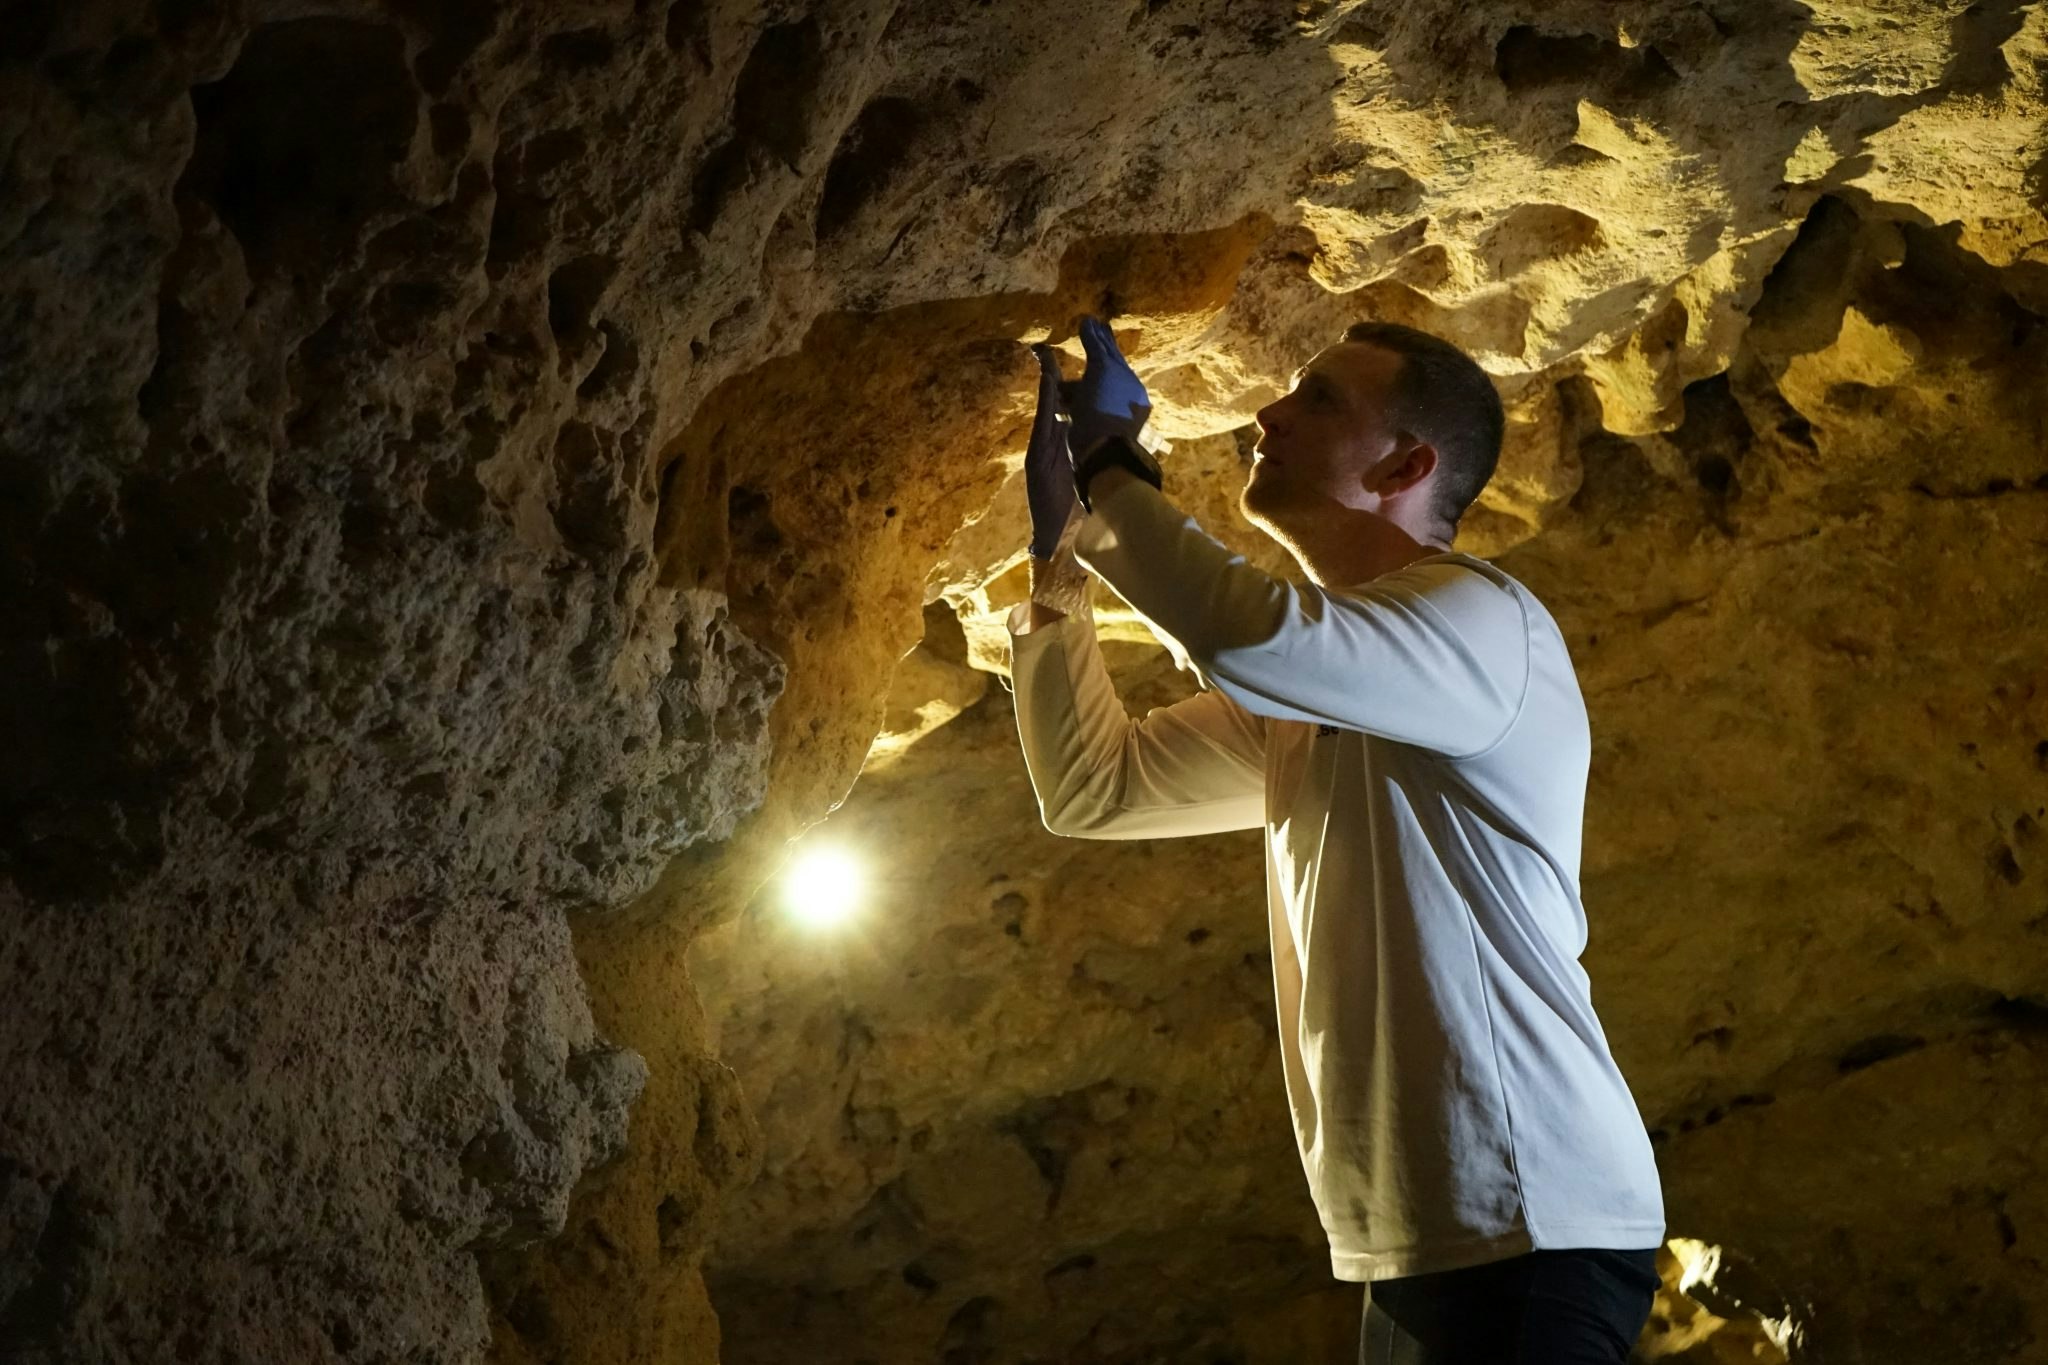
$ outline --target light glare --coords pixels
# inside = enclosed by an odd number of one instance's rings
[[[842,848],[824,844],[797,849],[783,873],[783,900],[786,911],[796,920],[816,930],[837,926],[851,917],[863,898],[866,872],[859,861]]]

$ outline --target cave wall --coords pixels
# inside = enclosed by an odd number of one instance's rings
[[[696,1274],[722,1195],[779,1166],[693,1000],[687,945],[744,903],[788,837],[843,796],[885,714],[888,675],[942,602],[983,664],[995,611],[1017,595],[1017,459],[1032,367],[1022,346],[1089,307],[1117,313],[1195,500],[1224,505],[1231,430],[1346,320],[1390,315],[1458,338],[1501,378],[1513,440],[1469,543],[1514,560],[1571,624],[1617,791],[1588,872],[1634,955],[1603,971],[1647,1109],[1702,1146],[1699,1209],[1725,1210],[1725,1172],[1794,1158],[1770,1116],[1840,1101],[1731,1104],[1814,1058],[1900,1054],[1850,1073],[2022,1077],[2023,1028],[2042,993],[2039,876],[2038,615],[2043,277],[2042,6],[1819,3],[1137,5],[262,3],[16,5],[0,38],[0,575],[7,763],[0,778],[0,1348],[33,1359],[713,1359],[718,1330]],[[1959,1204],[2030,1257],[2021,1167]],[[1901,984],[1856,995],[1832,962],[1890,953]],[[1824,1238],[1755,1211],[1734,1230],[1818,1256]],[[2025,1293],[1994,1288],[2008,1340],[2037,1319]],[[1672,762],[1676,746],[1731,735],[1719,766]],[[1698,823],[1704,798],[1752,817]]]
[[[621,1150],[646,1063],[594,1030],[566,912],[630,899],[682,848],[724,836],[760,799],[777,663],[731,626],[715,593],[658,590],[648,566],[644,455],[661,405],[647,372],[662,337],[628,302],[591,317],[636,232],[660,146],[546,193],[603,102],[589,38],[510,37],[485,9],[403,12],[31,6],[10,13],[6,67],[6,539],[5,1036],[5,1349],[26,1359],[475,1359],[491,1336],[476,1255],[559,1230],[575,1180]],[[662,95],[658,85],[624,93],[612,117]]]

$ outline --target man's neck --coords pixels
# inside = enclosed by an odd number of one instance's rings
[[[1339,506],[1328,506],[1313,517],[1277,536],[1316,584],[1327,587],[1345,587],[1364,583],[1425,557],[1449,550],[1448,540],[1422,539],[1386,516]]]

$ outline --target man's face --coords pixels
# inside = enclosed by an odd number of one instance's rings
[[[1284,529],[1295,513],[1326,503],[1375,511],[1378,500],[1372,489],[1374,469],[1395,449],[1397,435],[1388,424],[1385,398],[1401,362],[1399,356],[1371,344],[1346,342],[1324,349],[1297,373],[1293,390],[1255,414],[1262,433],[1257,443],[1255,461],[1240,502],[1249,519],[1270,530]]]

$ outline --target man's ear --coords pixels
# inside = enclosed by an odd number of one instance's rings
[[[1383,498],[1396,495],[1418,485],[1430,477],[1438,465],[1438,456],[1432,444],[1411,438],[1404,433],[1398,437],[1395,448],[1379,463],[1376,493]]]

